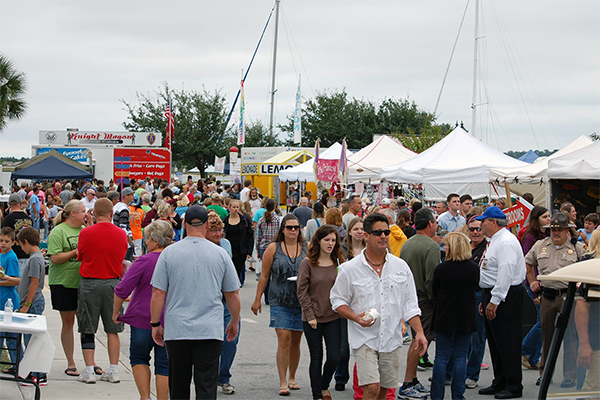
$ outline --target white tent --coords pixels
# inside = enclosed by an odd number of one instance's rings
[[[378,183],[381,179],[381,167],[390,166],[414,157],[418,154],[410,150],[405,147],[396,139],[386,135],[383,135],[364,148],[353,154],[348,156],[348,183],[362,182],[366,183],[370,180]]]
[[[279,175],[279,179],[282,183],[287,181],[292,182],[298,181],[315,182],[314,171],[313,172],[314,159],[311,159],[297,166],[280,171]],[[339,159],[341,155],[342,145],[336,142],[328,148],[319,153],[319,159]]]
[[[493,195],[489,179],[489,172],[490,168],[524,167],[528,164],[508,156],[486,145],[460,128],[456,128],[443,139],[422,153],[411,159],[389,167],[382,167],[382,177],[391,181],[405,183],[423,183],[425,198],[429,200],[445,200],[449,193],[470,194],[474,199]]]
[[[560,157],[553,158],[549,161],[547,173],[549,179],[569,179],[592,180],[596,180],[600,179],[600,141],[597,141],[585,147],[575,151],[571,152]]]

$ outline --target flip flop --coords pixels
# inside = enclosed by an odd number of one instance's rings
[[[290,395],[290,391],[289,388],[285,387],[287,388],[280,388],[279,393],[280,396],[288,396]]]
[[[300,386],[295,382],[294,383],[290,383],[289,385],[289,389],[292,390],[300,390]]]
[[[101,367],[97,366],[94,366],[94,371],[96,375],[102,375],[104,372]]]
[[[76,377],[80,375],[76,367],[70,367],[72,368],[68,368],[64,371],[68,376],[72,376]]]

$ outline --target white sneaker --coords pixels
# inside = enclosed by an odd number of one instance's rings
[[[235,390],[234,386],[228,383],[225,383],[220,385],[224,394],[230,395],[234,393],[235,391]]]
[[[467,378],[465,382],[465,385],[467,389],[473,389],[477,387],[478,385],[478,381],[471,379]]]
[[[100,378],[101,381],[107,381],[111,383],[118,383],[120,382],[120,378],[118,372],[113,372],[109,371],[103,373]]]
[[[96,382],[96,377],[94,372],[89,373],[89,372],[86,368],[80,375],[78,378],[78,381],[89,384],[95,384]]]

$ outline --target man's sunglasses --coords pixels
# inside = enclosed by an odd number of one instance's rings
[[[483,229],[480,227],[475,227],[473,228],[469,228],[467,229],[471,232],[480,231]]]
[[[298,225],[289,225],[285,226],[285,229],[290,230],[299,230],[300,228],[300,226]]]
[[[381,230],[383,229],[378,229],[376,230],[372,230],[371,232],[367,232],[369,233],[376,236],[380,236],[383,234],[385,234],[385,236],[389,236],[391,231],[390,232],[390,229]]]

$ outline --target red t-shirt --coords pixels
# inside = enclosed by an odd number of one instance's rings
[[[83,278],[111,279],[123,276],[123,268],[122,261],[124,260],[128,247],[127,237],[125,231],[119,228],[110,222],[101,222],[89,227],[85,228],[79,233],[78,250],[78,260],[81,261],[80,274]]]

